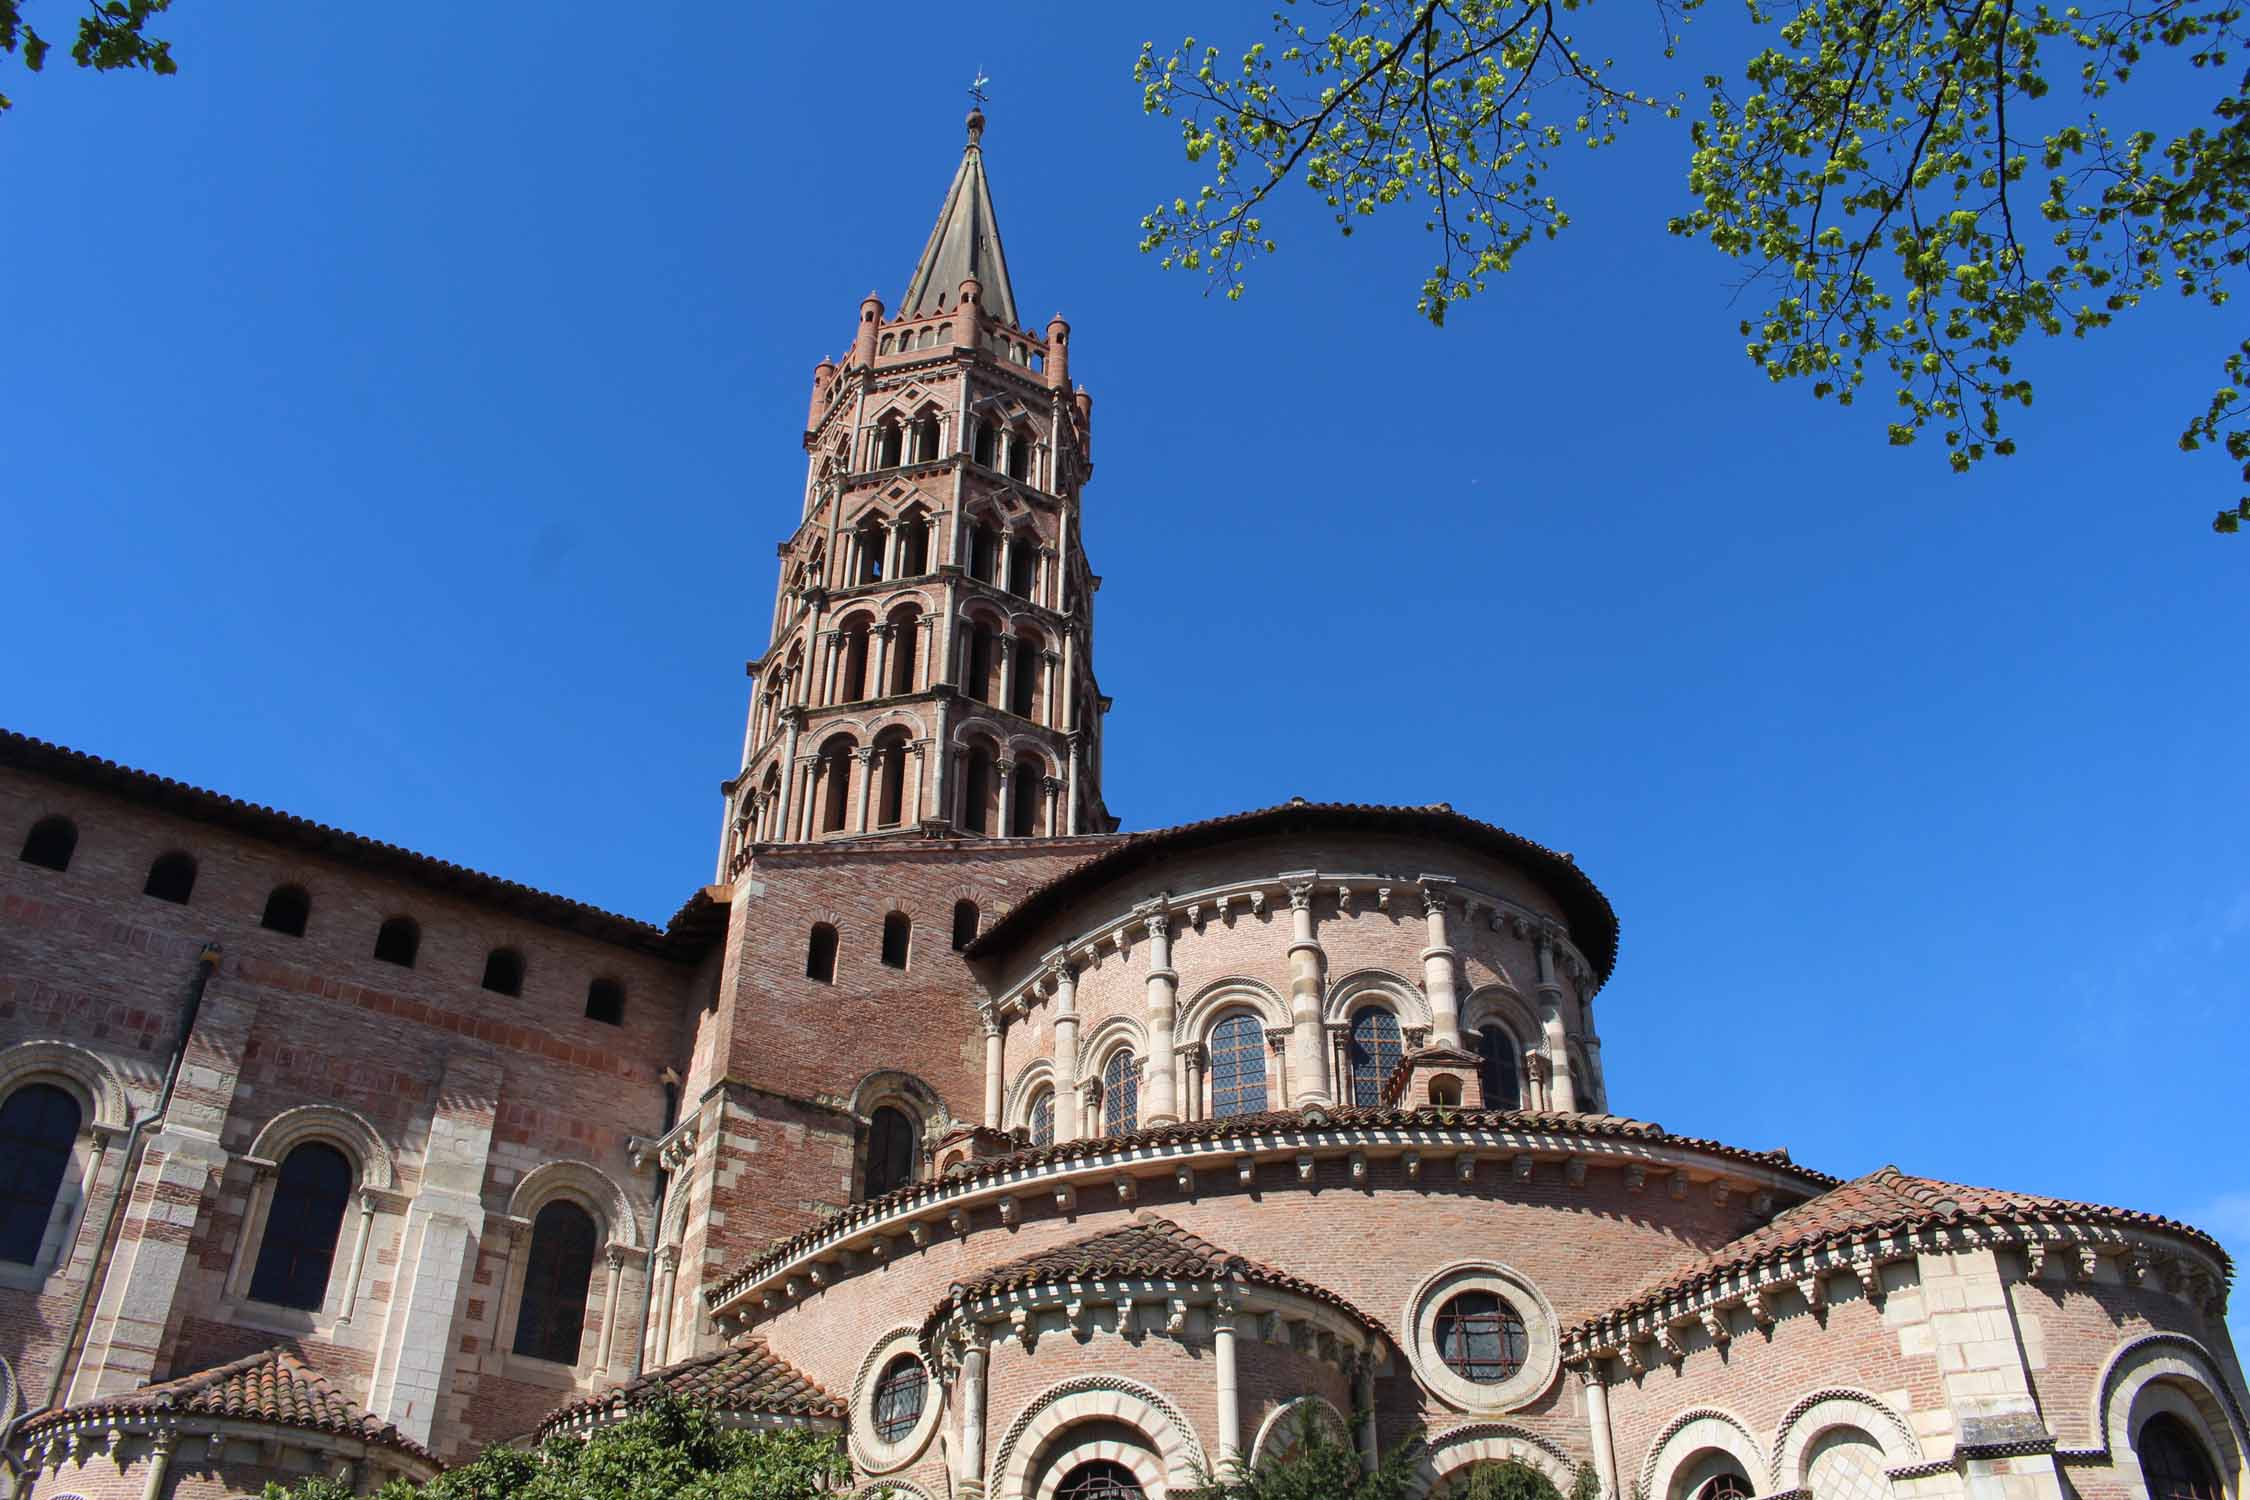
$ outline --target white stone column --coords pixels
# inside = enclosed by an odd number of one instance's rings
[[[1236,1319],[1238,1304],[1231,1296],[1222,1295],[1211,1311],[1213,1339],[1220,1469],[1222,1474],[1230,1472],[1244,1461],[1236,1346]]]
[[[1003,1029],[998,1020],[988,1016],[984,1023],[985,1050],[984,1123],[988,1128],[1002,1128],[1004,1069]]]
[[[1079,1020],[1075,1006],[1075,972],[1068,960],[1059,957],[1052,962],[1054,993],[1056,1143],[1079,1139],[1094,1132],[1085,1128],[1081,1116],[1077,1067]]]
[[[1180,1117],[1176,1091],[1174,1043],[1177,973],[1172,969],[1167,915],[1155,904],[1139,911],[1149,936],[1149,966],[1146,977],[1146,1013],[1149,1053],[1142,1126],[1146,1128],[1177,1123]]]
[[[1056,709],[1056,696],[1060,659],[1060,654],[1050,648],[1042,652],[1042,689],[1038,720],[1045,727],[1054,728],[1058,721]]]
[[[823,634],[820,638],[825,647],[825,660],[822,674],[821,705],[834,705],[837,701],[837,680],[844,651],[842,632],[832,631]]]
[[[1375,1358],[1372,1353],[1361,1356],[1355,1368],[1355,1400],[1361,1425],[1359,1438],[1360,1462],[1363,1473],[1373,1474],[1378,1466],[1378,1430],[1375,1406]]]
[[[622,1245],[612,1244],[607,1247],[605,1256],[608,1272],[606,1285],[602,1328],[596,1368],[606,1378],[613,1354],[616,1328],[623,1318],[620,1304],[623,1270],[626,1252]]]
[[[669,1362],[669,1348],[673,1314],[672,1301],[680,1252],[678,1246],[666,1246],[657,1253],[658,1275],[655,1314],[654,1341],[651,1364],[659,1369]]]
[[[1609,1500],[1619,1500],[1618,1476],[1606,1389],[1594,1361],[1589,1360],[1578,1372],[1585,1393],[1590,1441],[1603,1494]]]
[[[951,698],[942,696],[936,700],[935,729],[931,746],[931,788],[929,806],[931,815],[941,819],[950,817],[947,779],[950,756],[948,749]]]
[[[797,745],[803,719],[802,712],[791,708],[784,715],[785,734],[781,758],[777,810],[772,824],[776,840],[786,840],[789,836],[789,816],[792,805],[792,788],[795,780]]]
[[[1314,872],[1306,871],[1282,876],[1291,907],[1292,941],[1289,949],[1292,1073],[1297,1092],[1287,1101],[1291,1107],[1334,1104],[1323,1043],[1324,952],[1316,937],[1313,901],[1316,888]]]
[[[1043,807],[1042,826],[1046,836],[1053,837],[1059,834],[1057,822],[1059,793],[1063,784],[1056,778],[1049,776],[1042,778]]]
[[[961,1407],[959,1447],[962,1477],[956,1496],[965,1497],[983,1495],[986,1351],[979,1333],[972,1330],[970,1347],[963,1353],[957,1387]]]
[[[337,1322],[338,1326],[348,1325],[352,1319],[370,1241],[376,1209],[372,1190],[362,1187],[358,1194],[361,1210]]]
[[[892,622],[884,621],[872,627],[875,637],[875,659],[866,697],[871,699],[888,696],[890,691],[890,661],[894,628]]]
[[[1433,1021],[1431,1045],[1459,1050],[1462,1045],[1455,974],[1455,953],[1448,936],[1447,915],[1453,881],[1450,877],[1424,875],[1419,878],[1424,900],[1429,946],[1422,953],[1425,971],[1425,986]]]
[[[1019,640],[1012,635],[998,634],[995,638],[995,645],[1000,655],[1001,683],[995,706],[1013,713],[1015,679],[1019,669],[1018,658],[1021,654]]]
[[[1199,1120],[1204,1118],[1203,1101],[1203,1078],[1207,1054],[1203,1043],[1191,1041],[1174,1049],[1181,1075],[1181,1113],[1184,1120]]]
[[[904,753],[911,753],[914,759],[909,788],[905,822],[909,826],[918,825],[922,817],[924,777],[927,773],[929,740],[916,740],[906,747]]]
[[[863,834],[870,830],[877,757],[872,747],[862,747],[853,752],[859,763],[860,792],[855,823],[856,831]]]
[[[938,679],[936,653],[938,649],[938,618],[934,612],[924,612],[920,618],[917,626],[924,631],[924,639],[916,658],[916,670],[909,690],[916,692],[924,691]]]
[[[1567,1029],[1564,1013],[1565,994],[1557,976],[1554,947],[1560,934],[1551,924],[1542,926],[1538,935],[1535,998],[1541,1013],[1543,1037],[1548,1060],[1552,1110],[1574,1112],[1578,1107],[1567,1042]]]
[[[1007,592],[1012,572],[1012,559],[1015,543],[1013,531],[1002,530],[996,557],[994,585],[1002,592]]]
[[[1077,834],[1081,820],[1080,763],[1080,733],[1073,729],[1067,737],[1066,795],[1065,799],[1067,812],[1064,830],[1065,834]]]

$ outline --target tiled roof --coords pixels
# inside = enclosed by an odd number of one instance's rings
[[[971,958],[995,956],[1033,933],[1040,923],[1068,908],[1081,895],[1173,856],[1244,838],[1304,830],[1418,835],[1456,844],[1518,866],[1540,878],[1562,905],[1573,942],[1605,981],[1615,965],[1619,922],[1606,897],[1576,865],[1572,856],[1454,811],[1449,805],[1401,806],[1297,801],[1127,836],[1114,848],[1079,864],[1030,892],[964,951]]]
[[[1894,1165],[1887,1165],[1779,1213],[1763,1227],[1730,1242],[1672,1265],[1627,1301],[1572,1330],[1575,1335],[1696,1291],[1730,1271],[1877,1232],[1913,1230],[1959,1223],[2029,1225],[2064,1221],[2165,1231],[2196,1242],[2229,1266],[2224,1250],[2210,1236],[2183,1223],[2155,1214],[1996,1189],[1966,1186],[1903,1173]]]
[[[47,1427],[89,1417],[159,1414],[254,1421],[359,1439],[389,1447],[434,1464],[433,1456],[394,1426],[367,1413],[287,1349],[277,1346],[191,1375],[38,1415],[25,1422],[18,1435],[26,1438]]]
[[[0,763],[118,796],[179,816],[222,826],[258,839],[355,864],[388,877],[431,888],[602,941],[688,961],[697,959],[710,942],[707,924],[691,920],[704,894],[693,895],[670,930],[460,865],[18,733],[0,730]]]
[[[649,1401],[662,1389],[685,1401],[731,1412],[748,1412],[843,1420],[846,1407],[756,1339],[672,1364],[558,1408],[540,1425],[543,1432],[588,1416],[626,1409]]]
[[[965,1302],[1010,1291],[1072,1282],[1162,1279],[1193,1282],[1235,1280],[1270,1287],[1334,1306],[1365,1326],[1380,1331],[1383,1326],[1333,1292],[1308,1281],[1229,1252],[1150,1211],[1142,1211],[1129,1224],[1013,1260],[988,1269],[971,1282],[956,1283],[925,1321],[925,1331]]]
[[[918,1199],[930,1199],[975,1182],[1148,1146],[1190,1145],[1256,1135],[1324,1130],[1484,1129],[1628,1139],[1688,1149],[1749,1164],[1782,1170],[1805,1181],[1808,1189],[1834,1185],[1839,1179],[1793,1163],[1785,1150],[1756,1151],[1702,1139],[1670,1135],[1658,1125],[1617,1116],[1551,1112],[1424,1108],[1410,1110],[1340,1109],[1274,1111],[1165,1125],[1122,1136],[1088,1138],[972,1161],[956,1175],[913,1183],[846,1209],[776,1245],[705,1291],[707,1303],[715,1306],[839,1228],[880,1219]]]

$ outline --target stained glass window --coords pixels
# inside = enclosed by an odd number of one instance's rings
[[[1366,1006],[1354,1013],[1350,1022],[1349,1055],[1352,1105],[1370,1109],[1380,1105],[1383,1088],[1402,1058],[1402,1041],[1397,1016],[1382,1006]]]
[[[1212,1031],[1210,1045],[1213,1115],[1217,1118],[1260,1112],[1267,1108],[1265,1040],[1263,1024],[1254,1015],[1238,1013],[1222,1020]]]
[[[1111,1054],[1105,1065],[1103,1076],[1104,1133],[1109,1136],[1120,1136],[1132,1133],[1137,1127],[1138,1085],[1138,1063],[1131,1050],[1121,1049]]]
[[[1451,1371],[1467,1380],[1482,1384],[1496,1384],[1513,1377],[1523,1366],[1527,1353],[1527,1335],[1521,1318],[1510,1304],[1492,1292],[1466,1291],[1453,1297],[1439,1310],[1434,1331],[1440,1356]]]

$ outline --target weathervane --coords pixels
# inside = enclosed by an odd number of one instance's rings
[[[984,88],[990,81],[988,76],[983,74],[980,65],[973,81],[968,90],[974,104],[980,106],[988,101]]]

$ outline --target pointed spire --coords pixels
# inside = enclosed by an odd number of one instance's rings
[[[974,278],[980,285],[984,314],[1014,328],[1019,322],[990,191],[982,164],[980,140],[986,117],[974,108],[967,117],[968,142],[935,226],[896,314],[901,317],[916,317],[953,307],[962,281]]]

